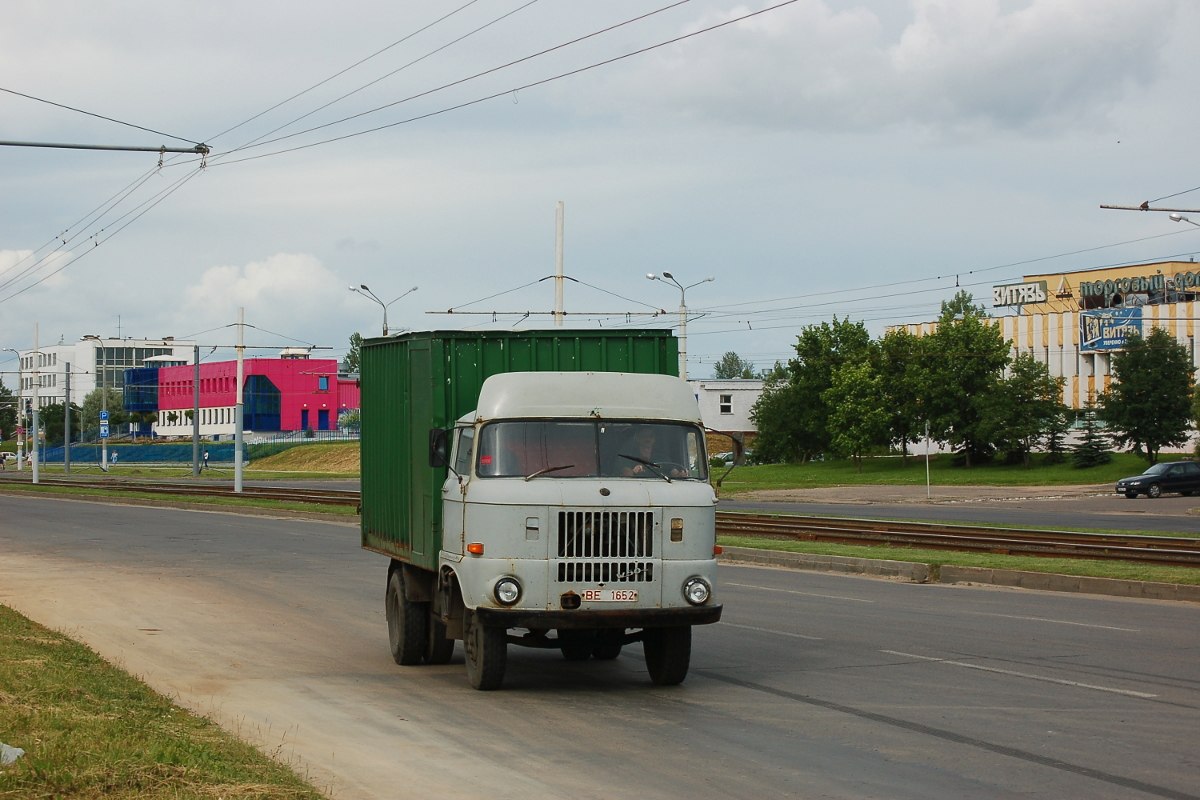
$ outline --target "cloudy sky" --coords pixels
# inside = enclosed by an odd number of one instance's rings
[[[1200,208],[1200,106],[1194,68],[1200,4],[1184,0],[806,0],[790,2],[583,0],[348,0],[335,4],[223,0],[203,4],[10,0],[0,23],[0,141],[184,148],[206,142],[210,156],[132,152],[0,146],[0,347],[30,348],[36,323],[42,345],[87,335],[192,338],[206,345],[233,345],[239,308],[245,308],[247,343],[264,349],[311,343],[341,357],[352,332],[377,335],[383,322],[380,306],[346,287],[365,283],[386,302],[419,287],[387,308],[391,329],[552,327],[556,203],[565,206],[565,308],[570,326],[675,327],[681,292],[645,275],[668,270],[689,288],[689,373],[702,378],[728,349],[763,368],[789,356],[797,331],[835,316],[863,321],[877,334],[890,324],[932,319],[958,284],[984,301],[993,285],[1036,273],[1194,257],[1200,250],[1200,227],[1173,223],[1163,214],[1100,210],[1101,203]]]

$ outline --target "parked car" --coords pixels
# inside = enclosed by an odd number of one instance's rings
[[[1120,479],[1116,484],[1116,491],[1132,499],[1142,494],[1155,499],[1165,492],[1173,492],[1188,496],[1200,491],[1200,463],[1193,461],[1178,461],[1176,462],[1161,462],[1150,467],[1141,475]]]
[[[0,460],[6,463],[11,463],[17,461],[17,457],[15,453],[5,451],[0,453]]]

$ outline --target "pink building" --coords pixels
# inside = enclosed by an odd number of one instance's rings
[[[336,359],[284,358],[253,358],[244,360],[243,430],[257,432],[322,431],[338,429],[339,414],[359,408],[359,388],[354,380],[339,379]],[[199,382],[200,435],[208,437],[235,433],[235,419],[237,361],[201,364]],[[195,366],[162,367],[158,372],[158,420],[153,430],[159,435],[191,435]]]

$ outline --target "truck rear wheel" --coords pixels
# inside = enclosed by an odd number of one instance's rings
[[[425,653],[425,661],[429,664],[445,664],[449,662],[453,653],[455,643],[453,639],[448,639],[446,635],[446,625],[432,611],[432,604],[428,604],[430,609],[428,623],[428,632],[427,647]]]
[[[645,629],[643,633],[643,646],[646,664],[652,683],[661,686],[677,685],[685,679],[689,668],[692,633],[690,625],[677,627],[655,628]]]
[[[507,646],[507,631],[503,628],[487,626],[480,622],[474,612],[466,610],[464,622],[464,645],[468,680],[472,687],[479,690],[497,690],[502,684],[506,668]]]
[[[592,652],[593,657],[598,660],[611,660],[616,658],[620,655],[623,645],[624,629],[602,629],[597,632],[594,646]]]
[[[596,633],[591,630],[574,630],[570,629],[564,630],[560,629],[557,634],[560,649],[564,658],[569,661],[583,661],[591,658],[596,640]]]
[[[401,569],[395,569],[390,572],[385,597],[385,606],[391,655],[397,664],[406,666],[420,664],[425,656],[428,634],[428,612],[425,604],[408,601],[405,596],[403,575]]]

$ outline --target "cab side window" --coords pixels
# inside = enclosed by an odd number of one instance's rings
[[[461,428],[458,435],[453,466],[455,472],[462,476],[470,473],[471,455],[475,432],[474,428]]]

